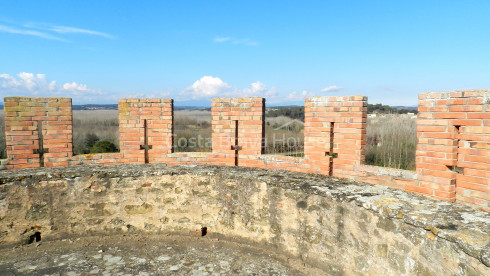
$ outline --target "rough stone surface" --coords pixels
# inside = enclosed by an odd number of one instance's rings
[[[490,214],[457,204],[435,200],[381,186],[373,186],[319,175],[295,173],[285,171],[226,167],[202,166],[121,165],[104,167],[80,167],[8,171],[0,172],[0,245],[8,246],[32,242],[38,232],[43,241],[83,236],[115,234],[171,234],[201,236],[206,227],[206,237],[247,245],[256,248],[266,247],[292,260],[296,259],[329,275],[476,275],[489,274]],[[168,270],[178,269],[178,264],[173,264]]]
[[[94,237],[71,239],[49,242],[42,242],[19,248],[0,250],[0,275],[139,275],[295,275],[304,275],[322,273],[317,269],[307,267],[304,263],[286,259],[269,250],[249,247],[232,243],[203,238],[194,238],[177,236],[135,235],[113,236],[108,238]]]

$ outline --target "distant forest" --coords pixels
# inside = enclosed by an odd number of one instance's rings
[[[417,107],[408,107],[404,106],[392,107],[387,105],[383,105],[379,103],[375,104],[368,104],[368,113],[370,114],[374,113],[385,114],[403,114],[412,113],[417,114]]]
[[[280,107],[268,108],[267,112],[267,116],[271,117],[275,117],[284,116],[299,120],[304,121],[304,107],[300,106],[290,106],[286,107]],[[370,114],[374,113],[383,114],[396,114],[417,113],[417,107],[391,107],[387,105],[383,105],[378,103],[379,104],[368,104],[368,113]]]
[[[290,107],[280,107],[268,108],[266,115],[270,117],[274,117],[285,116],[293,119],[297,119],[303,121],[304,121],[304,107],[302,106],[292,106]]]
[[[274,117],[284,116],[289,117],[295,119],[304,120],[304,106],[279,106],[277,107],[271,107],[267,108],[267,116]],[[413,113],[417,114],[417,107],[397,106],[394,107],[378,103],[376,104],[368,104],[368,114],[376,113],[381,114],[400,114]],[[88,104],[86,105],[73,105],[71,109],[75,110],[118,110],[118,104]],[[197,109],[202,110],[211,111],[211,108],[207,108],[190,106],[174,106],[174,110],[193,110]],[[3,110],[3,104],[0,104],[0,110]]]

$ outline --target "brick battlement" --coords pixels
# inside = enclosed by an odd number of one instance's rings
[[[268,168],[322,174],[392,187],[426,195],[443,200],[462,203],[490,212],[490,90],[465,91],[425,93],[419,96],[419,111],[417,125],[418,142],[415,172],[404,171],[364,165],[364,152],[366,144],[367,98],[363,96],[314,97],[305,99],[304,158],[270,155],[264,155],[265,119],[265,99],[256,97],[248,98],[216,98],[212,100],[212,153],[172,153],[173,139],[173,99],[123,99],[119,101],[119,119],[120,153],[72,155],[72,117],[71,98],[39,98],[5,97],[5,118],[8,161],[7,169],[61,166],[74,166],[83,164],[110,165],[125,163],[163,163],[168,165],[191,164],[204,164]]]
[[[72,103],[70,98],[40,98],[18,97],[6,97],[4,101],[5,117],[5,132],[8,160],[7,169],[26,168],[34,168],[42,165],[47,167],[58,166],[67,166],[69,158],[72,156]],[[41,163],[40,156],[44,157]]]

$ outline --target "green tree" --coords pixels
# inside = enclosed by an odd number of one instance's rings
[[[98,142],[90,148],[90,153],[100,153],[117,152],[118,150],[116,146],[116,145],[111,142],[107,141],[100,141]]]
[[[85,141],[85,145],[87,150],[89,150],[100,140],[98,136],[96,134],[92,133],[88,133],[86,136]]]

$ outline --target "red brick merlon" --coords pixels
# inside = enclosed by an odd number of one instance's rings
[[[218,165],[247,165],[263,153],[263,142],[265,134],[264,125],[265,115],[265,99],[258,97],[250,97],[248,98],[214,98],[212,101],[212,147],[214,156],[212,162]]]
[[[69,159],[72,155],[72,102],[70,98],[45,98],[23,97],[6,97],[4,100],[6,145],[8,160],[7,169],[11,169],[34,168],[42,166],[48,167],[59,166],[67,166]]]
[[[154,163],[164,161],[166,155],[172,153],[173,137],[173,99],[121,99],[119,102],[119,124],[121,161],[124,163]]]
[[[364,162],[364,154],[366,139],[367,107],[367,97],[361,96],[326,96],[322,97],[318,97],[306,98],[305,103],[304,153],[306,159],[310,161],[312,165],[320,167],[322,171],[334,176],[344,177],[349,176],[356,166]]]
[[[478,207],[489,208],[490,200],[490,90],[471,90],[467,91],[441,92],[426,93],[419,95],[419,110],[417,126],[418,145],[416,155],[416,168],[418,175],[418,185],[406,188],[411,191],[427,194],[442,200],[455,201]]]

